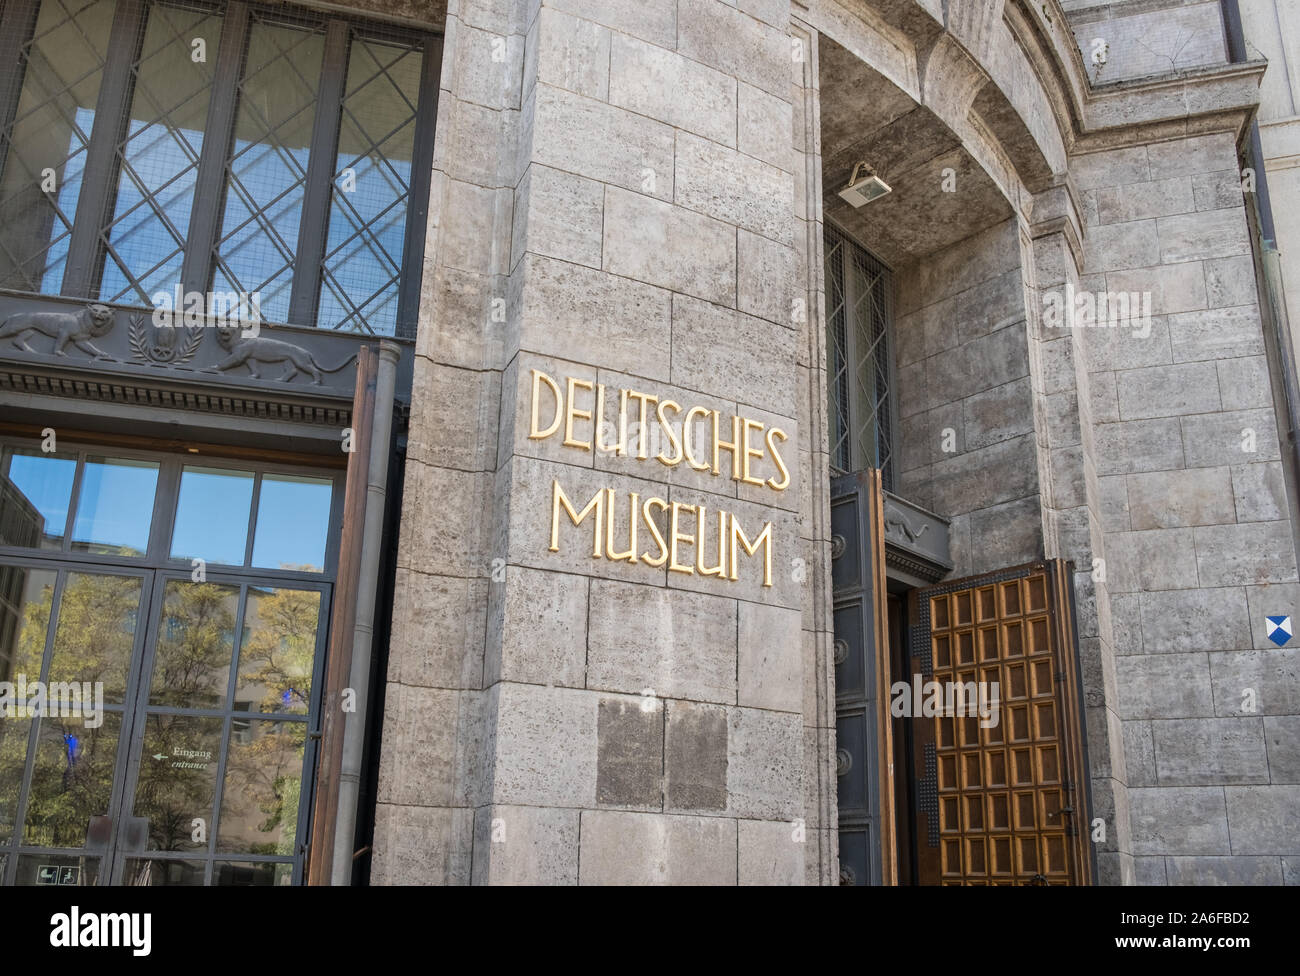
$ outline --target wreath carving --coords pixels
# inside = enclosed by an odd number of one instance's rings
[[[202,327],[190,327],[179,329],[173,326],[153,327],[154,337],[150,342],[149,329],[142,314],[133,314],[129,321],[129,337],[133,358],[158,364],[175,366],[183,364],[193,358],[202,340],[203,332]]]

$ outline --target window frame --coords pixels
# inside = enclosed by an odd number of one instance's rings
[[[104,712],[123,716],[116,752],[109,813],[129,808],[138,785],[138,760],[149,715],[220,719],[223,727],[213,806],[217,818],[206,848],[180,851],[127,850],[118,844],[92,855],[87,848],[58,848],[24,843],[23,834],[39,740],[29,730],[13,836],[0,845],[0,887],[14,885],[21,856],[96,857],[99,861],[98,886],[109,885],[114,871],[121,870],[123,884],[129,859],[201,862],[205,885],[212,885],[220,866],[269,863],[290,865],[293,885],[305,879],[307,838],[319,795],[317,769],[329,642],[338,600],[337,576],[346,476],[345,467],[276,462],[217,454],[170,451],[118,445],[81,436],[59,444],[55,456],[77,460],[60,549],[0,545],[0,565],[57,574],[51,605],[57,614],[68,575],[79,573],[141,578],[142,584],[137,625],[133,640],[125,695],[121,703],[105,702]],[[253,472],[259,486],[264,475],[306,476],[332,482],[324,567],[320,573],[242,565],[208,564],[204,581],[236,587],[243,608],[252,589],[282,587],[321,594],[312,677],[312,698],[306,713],[274,712],[241,712],[230,699],[230,708],[152,704],[149,698],[159,632],[164,624],[167,583],[191,581],[192,560],[170,556],[180,495],[181,474],[186,466]],[[307,729],[293,855],[221,851],[219,835],[229,757],[227,725],[233,733],[235,721],[295,723]],[[84,462],[91,455],[155,462],[159,465],[146,552],[133,556],[72,550],[70,535],[75,521]],[[41,439],[0,431],[0,479],[7,477],[12,449],[41,453]],[[51,657],[57,627],[57,618],[47,623],[42,663]],[[243,610],[236,619],[233,667],[237,667],[243,623]],[[253,533],[259,498],[255,492],[248,532]],[[251,556],[253,539],[246,539],[246,558]],[[227,688],[233,689],[238,676],[232,672]]]
[[[77,465],[60,549],[41,549],[0,544],[0,556],[36,560],[62,560],[70,563],[175,572],[191,570],[193,560],[169,555],[179,502],[180,482],[185,466],[251,471],[255,477],[255,493],[251,508],[244,566],[212,563],[209,572],[238,577],[288,581],[313,580],[334,583],[337,571],[346,476],[346,469],[233,458],[218,455],[166,452],[98,443],[84,439],[60,444],[54,456],[77,460]],[[76,518],[79,490],[86,457],[92,455],[155,462],[159,464],[147,550],[137,557],[72,549],[70,534]],[[257,492],[264,475],[302,476],[331,481],[332,490],[325,549],[325,563],[320,573],[251,566],[251,551],[258,504]],[[0,479],[8,476],[10,449],[41,453],[40,439],[0,434]]]
[[[869,408],[875,415],[875,429],[885,448],[886,458],[881,465],[883,488],[891,492],[897,490],[900,475],[901,445],[897,364],[895,354],[897,327],[895,312],[896,286],[894,270],[835,221],[826,218],[823,224],[823,263],[832,260],[826,256],[827,237],[832,236],[839,238],[840,281],[844,290],[845,346],[845,366],[848,378],[847,416],[843,418],[847,426],[848,470],[840,470],[835,452],[837,411],[831,409],[831,401],[837,396],[833,386],[837,374],[834,361],[836,344],[826,335],[827,412],[831,473],[841,475],[871,466],[856,435],[865,406],[861,390],[855,378],[863,356],[861,330],[870,326],[850,310],[857,306],[856,284],[851,269],[851,252],[856,249],[866,261],[879,270],[886,301],[881,317],[883,321],[884,378],[887,388],[883,402],[888,412],[884,428],[880,423],[880,411],[876,405]],[[828,290],[825,328],[829,331],[833,319]],[[824,279],[829,290],[829,268]]]
[[[151,3],[219,11],[224,18],[219,42],[209,51],[215,62],[179,283],[185,292],[210,292],[216,265],[214,252],[220,233],[226,198],[226,177],[237,115],[238,93],[253,13],[262,21],[324,29],[325,49],[318,85],[286,325],[362,334],[379,334],[368,328],[318,326],[316,319],[321,292],[347,68],[352,36],[419,45],[422,58],[397,294],[394,339],[415,339],[419,308],[443,47],[442,34],[341,12],[233,0],[117,0],[108,50],[131,53],[110,57],[104,66],[59,295],[96,302],[107,253],[106,235],[116,203],[121,151],[130,113],[135,77]],[[25,49],[32,39],[42,0],[6,0],[0,22],[0,168],[4,165],[12,125],[25,79]]]

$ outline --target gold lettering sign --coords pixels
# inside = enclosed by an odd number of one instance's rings
[[[631,389],[610,390],[603,384],[567,376],[563,384],[540,370],[532,369],[529,439],[542,441],[562,433],[562,445],[582,451],[595,451],[646,461],[652,459],[669,468],[681,465],[722,478],[727,457],[731,480],[779,492],[785,491],[792,480],[780,446],[789,440],[785,431],[761,421],[699,405],[684,405]],[[739,581],[742,556],[762,564],[763,586],[772,586],[772,522],[764,523],[752,540],[735,515],[725,510],[669,501],[632,492],[621,499],[613,488],[601,488],[579,508],[557,479],[552,482],[550,551],[559,552],[562,514],[571,526],[591,529],[592,558],[639,563],[655,568],[667,565],[669,572]],[[617,402],[617,422],[606,421],[606,404]]]

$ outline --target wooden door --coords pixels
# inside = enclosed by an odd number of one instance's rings
[[[1070,571],[1066,563],[1055,560],[912,591],[910,609],[912,684],[921,684],[921,708],[935,691],[923,682],[937,682],[945,708],[938,715],[913,714],[918,881],[926,885],[1090,884],[1094,873],[1088,830],[1089,795]]]

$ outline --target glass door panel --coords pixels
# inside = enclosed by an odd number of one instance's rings
[[[329,595],[327,587],[273,585],[229,577],[201,582],[175,577],[158,580],[147,667],[148,691],[141,703],[143,717],[131,749],[133,841],[119,846],[121,883],[149,884],[275,884],[292,882],[298,870],[300,829],[305,813],[303,782],[311,767],[309,723],[322,655]]]
[[[91,572],[64,566],[31,567],[3,561],[0,565],[0,726],[0,858],[5,862],[5,883],[52,885],[94,884],[99,877],[112,841],[112,824],[124,763],[133,671],[144,638],[138,623],[146,618],[153,573]]]
[[[222,718],[163,714],[154,713],[146,717],[133,814],[148,821],[148,849],[159,851],[207,851],[206,834],[212,821],[223,726]]]
[[[27,846],[47,848],[81,848],[86,846],[91,818],[107,815],[110,811],[122,718],[119,712],[103,716],[103,725],[90,729],[79,717],[68,720],[46,717],[38,719],[34,762],[27,799],[22,843]]]
[[[285,712],[306,715],[310,703],[321,600],[321,592],[283,587],[250,587],[243,622],[243,635],[235,696],[236,708],[261,712]]]
[[[218,851],[265,855],[290,856],[294,855],[307,728],[304,722],[248,720],[233,724],[225,774]]]
[[[142,590],[142,577],[80,572],[69,572],[65,575],[48,677],[51,682],[99,683],[105,701],[121,706],[124,700],[134,647]]]
[[[150,697],[151,704],[184,708],[222,708],[226,705],[241,587],[235,585],[174,580],[165,582],[160,622],[156,638]]]

